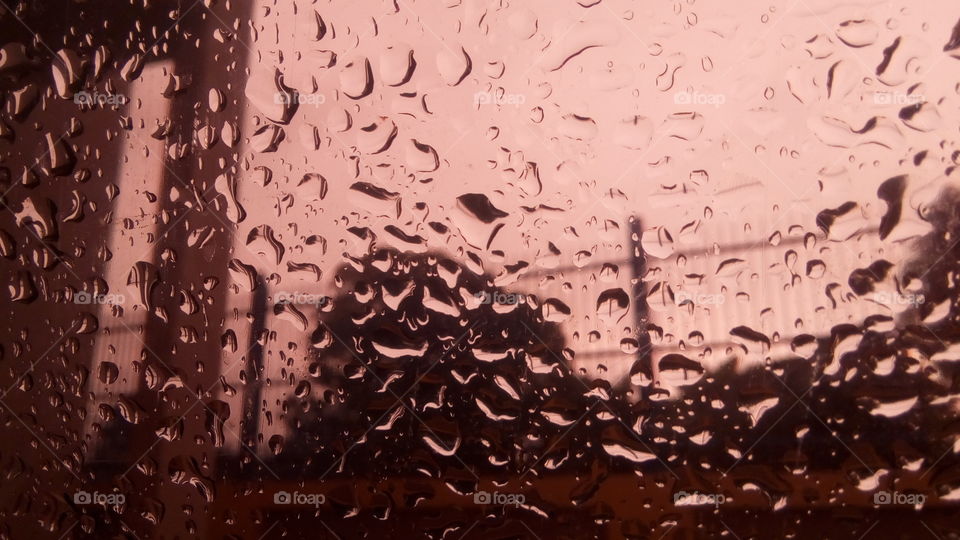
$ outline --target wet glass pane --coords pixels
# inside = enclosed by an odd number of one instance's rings
[[[0,358],[0,538],[188,538],[237,539],[323,538],[960,539],[960,131],[960,4],[947,0],[674,0],[196,0],[0,0],[0,269],[4,280]]]

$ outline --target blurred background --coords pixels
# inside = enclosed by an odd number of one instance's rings
[[[782,2],[484,1],[57,1],[38,3],[0,0],[0,262],[6,282],[1,349],[0,536],[58,538],[956,538],[960,496],[957,293],[960,192],[957,187],[960,7],[949,2],[787,0]]]

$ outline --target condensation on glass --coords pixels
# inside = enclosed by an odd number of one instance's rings
[[[958,326],[960,58],[960,5],[950,1],[864,0],[741,1],[503,0],[96,2],[0,2],[0,264],[5,281],[1,351],[0,538],[958,538],[957,504],[960,499],[960,330]]]

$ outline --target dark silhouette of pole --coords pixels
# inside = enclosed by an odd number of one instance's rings
[[[256,452],[260,421],[260,405],[262,393],[262,380],[264,372],[263,357],[263,346],[260,339],[264,331],[267,314],[267,288],[262,277],[258,276],[258,282],[252,296],[251,311],[255,316],[252,324],[245,369],[248,369],[247,387],[244,393],[243,406],[241,418],[241,445],[247,446],[251,451]],[[243,452],[242,447],[239,452]]]
[[[643,277],[646,272],[646,257],[641,243],[643,230],[641,219],[632,215],[629,219],[630,228],[629,244],[632,248],[630,255],[631,270],[634,281],[632,289],[632,303],[636,328],[638,346],[636,362],[639,364],[641,371],[649,375],[655,384],[657,380],[655,368],[652,362],[652,345],[647,326],[649,311],[647,300],[647,290]],[[648,394],[641,389],[641,396],[645,398]]]

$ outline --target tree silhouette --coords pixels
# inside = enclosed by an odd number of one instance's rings
[[[563,339],[557,325],[543,321],[536,296],[511,293],[494,285],[492,276],[476,272],[438,253],[412,254],[381,248],[340,268],[335,279],[341,292],[331,301],[312,336],[317,349],[314,369],[318,372],[323,395],[306,400],[294,399],[289,402],[292,435],[282,454],[303,458],[294,461],[298,471],[326,472],[349,449],[343,468],[351,474],[406,475],[418,470],[441,471],[470,480],[478,473],[520,473],[536,461],[540,452],[561,438],[566,423],[578,420],[587,410],[589,400],[563,360]]]
[[[394,477],[426,470],[468,491],[476,475],[513,479],[533,467],[534,476],[559,472],[661,471],[665,465],[686,475],[748,463],[798,471],[834,471],[859,479],[880,468],[897,469],[918,459],[942,472],[957,465],[952,455],[944,458],[960,428],[950,397],[958,391],[955,363],[929,360],[958,341],[956,287],[958,248],[951,241],[960,235],[960,192],[949,188],[921,215],[934,230],[913,242],[917,255],[898,267],[881,260],[850,275],[850,287],[859,296],[870,294],[876,281],[892,278],[898,286],[918,280],[927,301],[899,318],[877,314],[858,324],[837,325],[828,336],[803,335],[793,339],[798,351],[812,344],[813,351],[742,371],[733,360],[686,388],[680,399],[635,401],[605,380],[583,380],[566,364],[574,352],[565,349],[558,326],[544,321],[535,294],[514,306],[479,303],[476,297],[514,294],[495,286],[494,278],[437,253],[414,254],[381,248],[340,268],[336,280],[341,291],[325,310],[312,337],[317,348],[314,367],[323,395],[291,399],[286,403],[291,432],[278,465],[293,467],[297,474]],[[881,404],[915,399],[906,412],[890,417],[876,413]],[[923,322],[944,301],[950,312],[936,322]],[[773,404],[758,417],[747,406],[768,400]],[[838,347],[853,334],[860,341],[847,353]],[[893,370],[878,370],[879,362],[893,358]],[[660,359],[684,366],[685,358]]]

